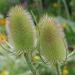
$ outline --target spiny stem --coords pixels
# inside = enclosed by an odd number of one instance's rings
[[[28,65],[30,69],[33,74],[33,75],[37,75],[35,68],[34,68],[32,63],[31,62],[29,58],[29,55],[26,53],[24,53],[24,56]]]
[[[61,73],[61,69],[59,63],[56,63],[55,66],[57,71],[57,75],[63,75]]]

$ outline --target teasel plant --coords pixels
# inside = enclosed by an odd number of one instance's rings
[[[1,47],[7,51],[19,57],[19,56],[23,55],[25,58],[27,62],[30,67],[31,71],[32,71],[33,75],[36,75],[36,71],[34,67],[33,66],[32,62],[31,61],[31,54],[32,50],[34,50],[36,46],[36,32],[34,23],[30,14],[27,10],[24,10],[21,6],[17,5],[17,6],[11,8],[8,14],[9,17],[7,18],[6,29],[8,37],[9,41],[8,39],[9,43],[8,42],[4,42],[12,49],[10,50],[6,49],[2,43],[1,46]]]
[[[70,58],[73,57],[75,55],[75,51],[68,55],[67,50],[68,50],[66,41],[65,36],[63,32],[64,32],[62,28],[61,27],[60,22],[57,21],[56,18],[52,17],[47,16],[49,15],[44,15],[40,20],[38,24],[37,23],[38,37],[39,45],[40,55],[43,55],[47,61],[48,62],[56,68],[57,74],[55,75],[62,75],[61,69],[61,65],[65,64],[72,59]]]
[[[41,59],[44,63],[44,59],[41,57],[44,56],[47,61],[48,62],[56,68],[57,74],[55,75],[62,75],[61,70],[61,65],[66,63],[66,62],[70,61],[73,56],[75,55],[75,51],[71,53],[68,56],[67,51],[67,46],[66,42],[64,38],[63,30],[64,29],[60,28],[60,23],[54,18],[49,17],[48,15],[44,15],[40,20],[38,24],[36,20],[34,17],[35,17],[33,13],[32,15],[25,9],[25,10],[20,6],[17,5],[17,6],[11,8],[11,9],[8,14],[9,17],[7,18],[6,29],[8,37],[9,44],[6,40],[5,43],[7,46],[8,44],[9,49],[4,46],[4,43],[1,43],[0,45],[6,52],[7,50],[7,52],[19,57],[22,55],[23,55],[27,62],[33,75],[38,75],[37,71],[35,70],[37,70],[33,64],[31,60],[31,56],[33,51],[37,49],[39,53]],[[32,19],[32,17],[33,15],[34,22],[35,20],[37,25],[36,28]]]

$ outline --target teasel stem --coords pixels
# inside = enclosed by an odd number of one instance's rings
[[[33,74],[33,75],[37,75],[36,70],[33,65],[30,59],[29,54],[25,53],[24,52],[24,57],[30,69]]]
[[[57,71],[57,75],[62,75],[61,72],[60,64],[57,62],[55,65]]]

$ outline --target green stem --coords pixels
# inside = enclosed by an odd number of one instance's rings
[[[63,75],[61,73],[61,69],[59,63],[56,63],[55,66],[57,71],[57,75]]]
[[[33,75],[37,75],[36,72],[35,68],[33,67],[33,63],[32,65],[30,58],[29,60],[29,55],[26,53],[24,53],[24,56],[28,65],[30,69],[33,74]]]

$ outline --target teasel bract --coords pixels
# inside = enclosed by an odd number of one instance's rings
[[[33,23],[32,18],[30,14],[27,10],[25,10],[20,6],[15,6],[14,8],[13,6],[9,12],[9,17],[8,18],[6,27],[7,31],[8,37],[11,41],[8,41],[13,45],[14,49],[18,52],[16,53],[20,52],[19,53],[29,52],[35,47],[36,41],[36,32],[34,22]]]
[[[58,26],[55,20],[56,19],[51,18],[46,15],[44,16],[43,16],[38,24],[39,37],[40,51],[51,64],[56,64],[57,62],[62,63],[66,58],[66,49],[65,42],[63,41],[65,41],[63,37],[63,35],[62,37],[59,31],[60,31],[58,28]]]

